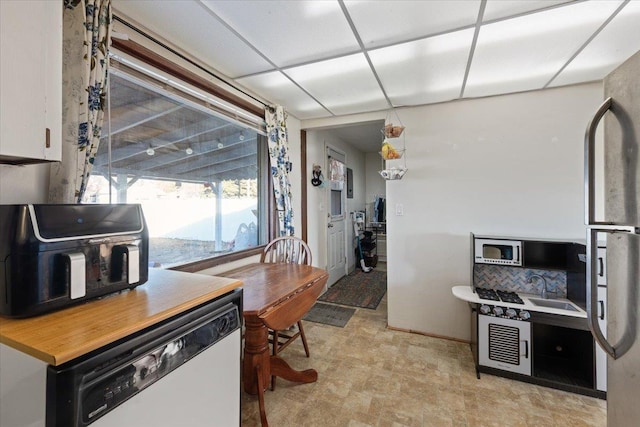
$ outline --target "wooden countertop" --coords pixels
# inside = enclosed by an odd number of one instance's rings
[[[229,292],[243,284],[240,280],[167,270],[149,269],[149,281],[131,291],[126,291],[39,316],[23,319],[13,319],[0,316],[0,342],[30,355],[52,365],[60,365],[101,347]]]

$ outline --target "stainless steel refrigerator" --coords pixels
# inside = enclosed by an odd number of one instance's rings
[[[585,142],[585,216],[587,228],[587,311],[591,330],[595,339],[607,354],[607,407],[609,427],[625,427],[640,424],[640,218],[640,53],[639,51],[604,79],[605,102],[600,107],[587,127]],[[595,132],[602,118],[604,123],[604,219],[596,220],[595,196]],[[608,320],[606,330],[601,330],[598,321],[597,272],[597,241],[606,238],[607,303]]]

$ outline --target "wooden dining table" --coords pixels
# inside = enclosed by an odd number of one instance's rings
[[[296,323],[310,310],[327,283],[328,273],[322,269],[306,265],[282,263],[254,263],[215,275],[241,280],[243,284],[243,314],[245,325],[242,377],[245,392],[258,396],[262,426],[267,426],[266,412],[264,404],[264,391],[272,375],[294,382],[308,383],[317,381],[317,373],[313,368],[301,371],[293,369],[280,355],[272,355],[269,349],[268,330],[283,330]]]

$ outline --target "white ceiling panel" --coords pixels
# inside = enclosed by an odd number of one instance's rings
[[[279,67],[282,67],[359,51],[359,45],[337,1],[217,1],[203,0],[204,4],[227,22],[231,27],[237,31],[252,45]]]
[[[597,2],[591,1],[577,3],[483,26],[480,31],[464,94],[465,97],[487,96],[496,94],[530,90],[542,88],[604,22],[621,2],[615,1]]]
[[[562,72],[549,86],[556,86],[602,79],[620,64],[640,49],[640,1],[635,1],[626,4],[624,8],[566,68]]]
[[[469,26],[474,26],[477,19],[480,5],[480,0],[455,1],[445,0],[419,1],[380,1],[346,0],[345,4],[366,49],[424,37]]]
[[[113,0],[115,14],[157,37],[166,40],[211,67],[211,73],[233,78],[240,90],[248,90],[266,102],[282,104],[295,118],[308,119],[389,109],[389,103],[396,106],[429,104],[467,97],[491,96],[599,80],[640,48],[640,0],[503,0],[312,0],[297,1],[247,0]],[[600,31],[603,25],[623,3],[626,7]],[[480,8],[484,5],[482,21],[478,22]],[[473,47],[475,30],[478,37]]]
[[[574,0],[488,0],[485,9],[483,19],[484,22],[522,14],[563,4],[569,3]]]
[[[219,22],[210,15],[207,9],[197,2],[187,1],[163,0],[159,8],[159,3],[139,0],[113,0],[114,14],[129,17],[191,55],[229,77],[264,71],[273,68],[270,64],[228,30]]]
[[[268,94],[268,97],[272,103],[286,106],[287,110],[296,117],[300,119],[327,117],[331,114],[279,71],[271,72],[239,79],[237,80],[240,84],[258,94]]]
[[[375,50],[369,52],[370,57],[386,91],[394,106],[427,104],[459,98],[474,32],[472,28],[403,44]]]
[[[329,131],[333,136],[345,142],[355,148],[363,152],[378,152],[384,139],[383,130],[385,124],[385,120],[374,120],[376,121],[363,122],[353,125],[345,125],[337,127],[332,127]]]
[[[337,115],[350,114],[358,112],[381,110],[388,107],[386,100],[363,54],[357,54],[288,69],[285,72],[333,113]]]

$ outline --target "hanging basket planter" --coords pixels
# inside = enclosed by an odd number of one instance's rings
[[[406,168],[399,168],[393,167],[395,168],[386,169],[379,171],[379,173],[383,179],[388,180],[398,180],[402,179],[408,169]]]
[[[385,153],[384,151],[380,151],[379,153],[384,160],[390,160],[401,159],[403,156],[405,151],[404,149],[398,150],[399,149],[395,149],[392,151],[388,151]]]
[[[386,139],[382,143],[381,151],[379,153],[384,160],[401,159],[404,153],[404,149],[398,149]]]
[[[395,126],[391,123],[388,124],[384,126],[384,133],[385,137],[397,138],[401,135],[405,128],[404,126],[398,125],[400,126]]]
[[[401,180],[405,175],[407,170],[406,166],[405,147],[405,140],[406,134],[402,135],[405,128],[395,110],[392,109],[385,120],[385,125],[382,130],[384,137],[380,153],[382,165],[382,170],[379,171],[380,176],[385,180]],[[390,119],[390,115],[394,115],[400,125],[394,125]],[[400,139],[390,141],[391,138],[398,138]]]

